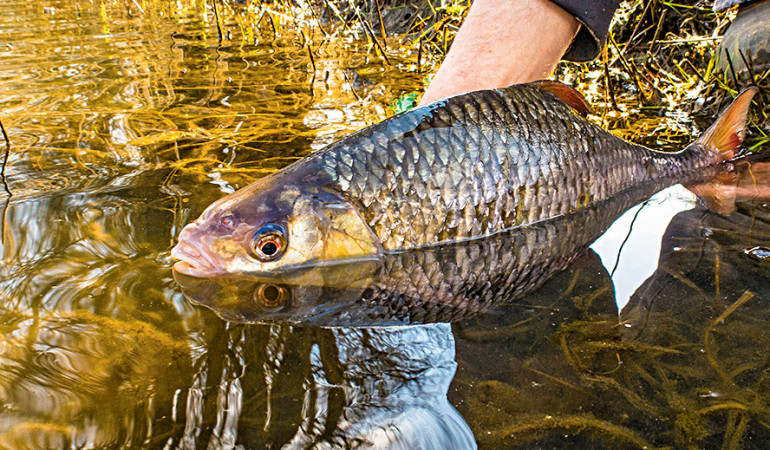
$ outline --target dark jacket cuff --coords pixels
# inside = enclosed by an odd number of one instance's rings
[[[610,22],[621,0],[600,0],[596,1],[574,0],[551,0],[576,18],[581,25],[575,38],[562,59],[577,62],[587,62],[597,57],[603,48],[608,32]]]

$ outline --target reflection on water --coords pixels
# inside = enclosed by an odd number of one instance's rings
[[[254,274],[211,279],[199,278],[173,273],[186,298],[209,307],[226,320],[247,323],[273,322],[320,326],[372,326],[457,321],[524,297],[539,287],[556,272],[565,268],[601,235],[611,241],[614,228],[625,227],[621,239],[615,239],[616,243],[627,242],[628,228],[621,219],[604,233],[622,213],[654,192],[662,184],[652,183],[626,190],[608,199],[572,213],[473,240],[388,253],[377,259],[289,270],[267,275]],[[655,209],[643,208],[645,216],[655,214]],[[612,246],[604,244],[604,252]]]
[[[0,254],[0,447],[14,448],[113,447],[321,447],[472,448],[589,446],[618,449],[649,446],[765,448],[770,440],[768,329],[770,210],[762,201],[737,202],[726,216],[704,207],[671,190],[615,226],[616,238],[584,250],[609,219],[634,203],[620,198],[611,215],[590,212],[579,225],[562,223],[494,240],[445,249],[444,253],[416,252],[333,279],[334,272],[304,274],[302,292],[292,287],[288,309],[278,291],[238,283],[225,292],[215,283],[188,302],[172,275],[168,252],[182,226],[216,198],[290,162],[342,134],[384,117],[384,103],[403,91],[420,89],[422,75],[398,71],[405,63],[392,54],[389,65],[368,55],[365,39],[324,40],[318,27],[272,15],[273,27],[240,28],[238,8],[263,8],[226,3],[221,24],[234,36],[219,43],[210,2],[12,2],[0,3],[0,116],[13,144],[7,175],[13,196],[0,195],[6,206]],[[566,263],[567,254],[577,259],[531,294],[506,302]],[[315,72],[304,41],[313,41]],[[534,253],[511,258],[513,247]]]
[[[586,295],[554,302],[552,314],[560,316],[546,324],[519,324],[504,331],[498,324],[493,332],[472,330],[466,345],[458,341],[458,359],[461,363],[455,383],[466,384],[468,409],[458,408],[465,418],[476,418],[471,428],[490,430],[490,435],[475,434],[480,444],[494,446],[500,443],[543,446],[596,445],[605,448],[653,446],[700,447],[734,446],[763,447],[767,441],[767,346],[761,330],[767,323],[768,275],[766,262],[751,261],[745,251],[770,238],[770,211],[765,204],[739,204],[739,213],[727,218],[699,206],[675,215],[664,233],[658,268],[635,292],[616,320],[615,315],[579,317],[565,320],[561,314],[591,301],[591,305],[615,304],[610,277],[597,258],[580,261],[574,270],[587,270],[599,279],[583,286],[594,286]],[[462,363],[465,349],[478,355],[479,335],[489,347],[493,341],[509,372],[495,372],[494,365],[475,359],[466,368]],[[535,296],[548,295],[548,291],[539,291]],[[559,278],[547,286],[559,286]],[[562,275],[562,286],[570,286]],[[539,333],[531,329],[539,325]]]

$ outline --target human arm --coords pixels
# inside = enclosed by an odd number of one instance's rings
[[[609,22],[618,2],[614,0],[606,0],[583,3],[571,0],[475,0],[445,59],[419,104],[425,105],[439,99],[473,90],[495,88],[547,78],[566,51],[567,58],[576,61],[590,60],[599,53]],[[577,45],[570,46],[577,34]]]

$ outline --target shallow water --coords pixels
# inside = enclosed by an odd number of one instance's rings
[[[455,322],[395,327],[314,327],[222,321],[216,311],[187,301],[172,276],[169,252],[180,229],[213,200],[301,157],[335,138],[385,117],[388,103],[399,94],[421,89],[423,75],[406,70],[415,58],[383,62],[362,36],[324,40],[320,29],[303,29],[304,36],[275,16],[276,35],[268,24],[241,32],[234,9],[223,12],[223,27],[234,35],[220,43],[213,15],[198,1],[187,5],[150,2],[16,2],[0,3],[0,117],[12,143],[6,174],[11,197],[0,193],[5,206],[0,251],[0,446],[12,448],[103,447],[309,447],[315,444],[440,448],[564,447],[631,448],[644,446],[765,447],[770,443],[770,363],[767,358],[770,290],[770,208],[760,200],[741,202],[733,215],[722,215],[700,206],[690,192],[675,186],[628,214],[574,264],[524,300]],[[304,40],[313,42],[311,60]]]

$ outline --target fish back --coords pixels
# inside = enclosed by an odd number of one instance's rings
[[[323,171],[333,179],[333,186],[357,207],[387,251],[472,239],[569,213],[603,200],[618,192],[649,180],[677,176],[694,166],[714,163],[695,151],[674,155],[657,152],[625,142],[585,120],[553,95],[532,85],[516,85],[504,89],[475,92],[451,98],[395,117],[343,139],[316,155]]]

